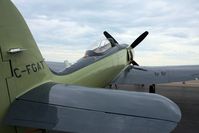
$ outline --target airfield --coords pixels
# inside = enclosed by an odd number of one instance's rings
[[[199,131],[199,81],[187,81],[189,82],[182,83],[182,82],[166,84],[162,84],[156,85],[156,93],[164,96],[170,99],[176,103],[180,108],[182,113],[182,118],[180,122],[177,127],[172,133],[198,133]],[[144,87],[139,85],[131,86],[126,85],[124,86],[119,86],[119,89],[123,89],[128,90],[143,92],[148,92],[148,87],[144,86]]]

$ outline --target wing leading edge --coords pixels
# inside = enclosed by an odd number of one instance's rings
[[[168,99],[164,97],[154,94],[114,90],[98,89],[60,84],[50,83],[46,83],[28,92],[14,101],[10,108],[6,117],[5,122],[12,125],[58,131],[96,133],[101,132],[117,133],[124,132],[154,132],[152,133],[161,132],[169,132],[174,129],[181,118],[181,113],[177,105]]]
[[[192,66],[174,66],[156,67],[142,67],[129,65],[129,66],[124,69],[117,77],[117,78],[113,80],[113,83],[120,84],[158,84],[162,83],[179,82],[185,81],[198,79],[199,77],[199,67],[198,65]]]

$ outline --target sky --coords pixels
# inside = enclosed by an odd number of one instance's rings
[[[149,31],[149,34],[142,43],[141,43],[134,49],[135,59],[140,65],[148,66],[171,65],[184,65],[199,64],[199,4],[198,0],[117,0],[61,0],[12,0],[24,17],[40,49],[42,54],[47,61],[56,61],[60,62],[67,60],[70,62],[74,62],[84,55],[85,50],[90,49],[96,44],[96,42],[103,38],[103,31],[107,31],[120,43],[125,43],[130,44],[141,34],[145,31]]]

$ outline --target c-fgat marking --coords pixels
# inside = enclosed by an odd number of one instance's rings
[[[13,69],[13,72],[16,78],[21,78],[24,74],[28,74],[29,76],[29,74],[38,72],[44,69],[45,68],[44,65],[44,61],[40,61],[38,62],[25,65],[25,68],[24,69],[20,68],[17,67]]]

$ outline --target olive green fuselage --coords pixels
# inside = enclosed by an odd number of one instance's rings
[[[81,69],[74,72],[70,74],[63,76],[61,76],[53,75],[53,82],[65,83],[79,85],[91,87],[104,87],[108,85],[121,71],[127,64],[127,60],[126,49],[124,49],[117,52],[98,61]]]

